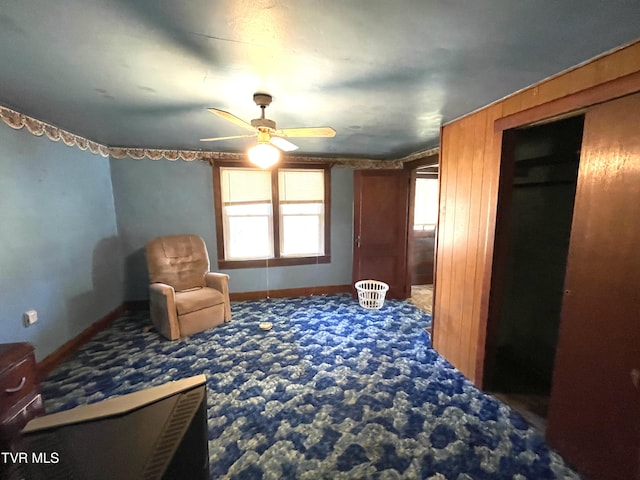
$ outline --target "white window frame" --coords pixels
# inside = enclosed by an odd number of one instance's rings
[[[230,230],[229,219],[226,210],[226,206],[254,203],[252,202],[225,202],[222,189],[222,176],[225,169],[239,168],[250,170],[255,169],[235,162],[221,162],[214,165],[214,194],[216,221],[219,269],[252,268],[309,264],[330,262],[330,164],[283,164],[271,170],[271,217],[269,223],[269,233],[272,244],[272,255],[263,257],[239,258],[229,258],[228,253],[231,249],[228,244],[231,240],[227,234]],[[317,243],[320,249],[319,253],[294,253],[287,255],[283,253],[284,245],[284,219],[288,216],[284,211],[287,205],[303,205],[308,203],[321,204],[320,212],[311,215],[319,218],[319,229]],[[322,202],[297,200],[293,201],[280,201],[279,182],[278,175],[280,170],[306,171],[315,170],[323,172],[323,197]],[[295,216],[301,217],[306,215],[300,214]]]

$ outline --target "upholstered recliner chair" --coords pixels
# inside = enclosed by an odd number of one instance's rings
[[[205,330],[231,320],[231,313],[228,286],[229,275],[209,272],[209,258],[204,240],[196,235],[174,235],[155,238],[147,243],[145,250],[151,284],[150,289],[150,313],[152,321],[160,333],[167,338],[173,340]]]

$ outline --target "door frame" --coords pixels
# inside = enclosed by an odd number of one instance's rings
[[[440,149],[438,151],[427,156],[405,163],[404,168],[410,171],[409,208],[409,213],[407,237],[407,275],[406,284],[411,286],[411,272],[409,268],[409,259],[412,257],[414,249],[414,242],[412,233],[412,229],[415,207],[415,183],[417,176],[417,170],[430,167],[438,167],[437,175],[438,181],[438,210],[440,206],[440,174],[439,170],[440,160]],[[438,238],[438,220],[436,223],[434,243],[433,292],[433,300],[435,303],[436,281],[436,271]],[[432,326],[434,321],[434,310],[432,307]]]
[[[486,388],[486,379],[491,378],[499,325],[499,306],[502,300],[502,287],[504,280],[507,250],[506,239],[506,230],[500,226],[500,217],[507,215],[511,207],[510,200],[514,171],[508,171],[514,162],[505,160],[505,155],[514,155],[507,150],[515,148],[515,130],[539,125],[582,114],[596,105],[640,92],[640,71],[568,95],[515,113],[497,118],[493,124],[493,130],[496,135],[496,140],[501,142],[497,201],[494,212],[493,247],[486,250],[487,260],[491,265],[491,269],[483,287],[488,299],[485,319],[480,321],[480,332],[477,343],[476,372],[477,384],[479,388]]]
[[[504,296],[504,288],[506,280],[509,249],[509,241],[511,225],[510,219],[514,177],[515,177],[515,149],[517,138],[517,132],[515,128],[503,132],[502,140],[496,211],[495,218],[495,228],[490,292],[488,306],[488,312],[484,344],[479,351],[483,351],[482,367],[481,388],[490,387],[495,370],[495,360],[499,336],[501,308]]]
[[[488,307],[485,326],[480,321],[480,328],[485,333],[479,335],[477,344],[478,354],[476,361],[476,371],[480,373],[480,388],[485,388],[485,382],[492,368],[490,351],[497,337],[497,327],[499,323],[496,306],[500,304],[502,297],[501,284],[504,280],[505,269],[503,268],[506,256],[505,233],[501,227],[500,217],[507,215],[510,207],[509,166],[506,160],[512,139],[510,131],[517,128],[534,126],[581,114],[586,114],[597,105],[631,95],[640,93],[640,71],[636,73],[571,94],[554,101],[548,102],[517,113],[496,119],[494,123],[494,135],[502,138],[502,147],[500,157],[497,203],[495,208],[494,243],[493,249],[487,253],[492,265],[489,279],[484,288],[488,295]],[[554,434],[547,431],[545,438],[563,455],[568,454],[562,445],[558,445]],[[557,364],[554,368],[551,397],[554,401]],[[561,348],[561,337],[557,348]],[[636,470],[636,478],[639,474],[640,470]],[[562,318],[560,327],[562,331]]]

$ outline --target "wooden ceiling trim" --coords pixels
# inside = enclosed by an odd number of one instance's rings
[[[510,114],[497,120],[494,125],[495,131],[501,131],[534,123],[545,119],[552,118],[572,112],[579,112],[583,109],[607,101],[635,93],[640,91],[640,72],[636,72],[588,88],[524,110]]]

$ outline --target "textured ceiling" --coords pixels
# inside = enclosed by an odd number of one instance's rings
[[[227,110],[247,121],[260,115],[251,97],[255,91],[271,93],[275,100],[266,112],[281,128],[331,125],[338,132],[334,139],[295,139],[302,155],[396,158],[438,145],[439,125],[640,36],[640,3],[636,0],[461,0],[439,1],[415,0],[265,0],[189,1],[161,0],[0,0],[0,103],[105,145],[135,147],[242,152],[253,142],[247,139],[203,144],[199,138],[242,134],[246,131],[206,111],[207,106]]]

